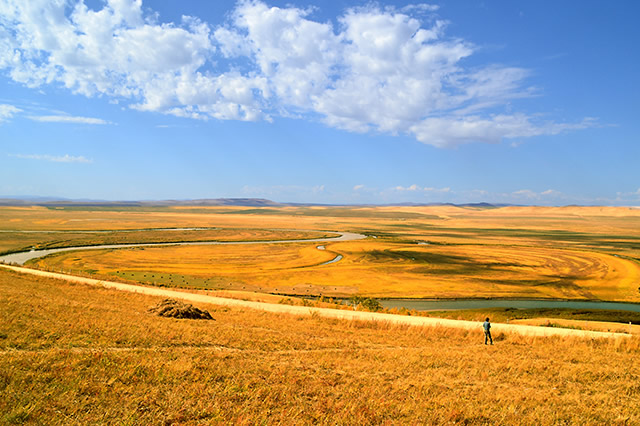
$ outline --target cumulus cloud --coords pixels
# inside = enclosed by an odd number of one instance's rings
[[[446,36],[447,22],[436,15],[436,5],[412,5],[402,8],[370,6],[348,9],[333,23],[313,20],[313,10],[294,7],[273,7],[259,0],[240,0],[224,25],[214,27],[196,17],[185,16],[180,23],[158,23],[158,15],[142,6],[142,0],[109,0],[99,9],[91,9],[81,1],[7,0],[0,4],[0,66],[13,80],[33,88],[54,83],[84,96],[105,96],[139,110],[157,112],[195,119],[244,120],[270,120],[274,115],[324,121],[327,125],[349,131],[408,135],[432,146],[447,147],[475,141],[490,142],[564,132],[595,125],[590,119],[573,125],[540,120],[538,116],[500,111],[509,101],[534,95],[537,89],[527,86],[528,70],[494,64],[465,69],[464,60],[477,50],[471,42]]]
[[[84,124],[91,124],[100,125],[109,124],[109,122],[105,120],[96,118],[76,116],[58,115],[48,115],[46,116],[29,116],[28,118],[34,121],[43,122],[73,123]]]
[[[10,154],[11,157],[20,158],[20,159],[37,160],[52,162],[61,163],[92,163],[93,161],[82,156],[73,156],[66,154],[61,156],[57,156],[44,154]]]
[[[12,105],[4,104],[0,104],[0,123],[2,123],[8,121],[16,114],[22,111],[22,110]]]

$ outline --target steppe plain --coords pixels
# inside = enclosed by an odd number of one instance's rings
[[[147,312],[157,298],[24,275],[2,269],[0,273],[0,389],[3,395],[0,410],[4,422],[63,423],[248,423],[522,423],[526,424],[605,423],[634,424],[640,422],[640,369],[635,361],[640,351],[639,337],[620,339],[538,338],[498,333],[494,347],[482,345],[481,332],[440,328],[425,328],[311,317],[306,318],[206,305],[216,321],[180,320],[156,317]],[[631,208],[579,207],[290,207],[203,207],[31,206],[0,208],[0,253],[26,249],[120,243],[199,241],[247,241],[320,238],[344,231],[367,235],[363,240],[242,245],[162,246],[65,252],[31,261],[27,266],[114,281],[224,294],[235,297],[322,304],[318,297],[429,298],[532,298],[640,302],[640,210]],[[445,314],[479,320],[486,312]],[[340,262],[325,264],[340,255]]]
[[[168,246],[62,253],[30,262],[35,267],[150,284],[208,289],[245,290],[282,294],[345,297],[355,294],[373,297],[416,298],[551,298],[640,302],[640,210],[627,208],[585,207],[546,208],[542,207],[464,208],[453,206],[430,207],[282,207],[248,208],[244,207],[90,208],[79,207],[0,209],[0,217],[6,231],[33,231],[0,233],[0,252],[79,245],[147,242],[280,240],[328,237],[333,232],[347,231],[368,235],[364,240],[324,243],[320,245],[301,242],[287,244]],[[343,257],[338,263],[324,264],[339,255]],[[168,233],[160,228],[179,228]],[[111,232],[91,233],[98,230]]]

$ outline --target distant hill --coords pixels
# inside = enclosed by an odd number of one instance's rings
[[[86,206],[117,207],[137,207],[154,206],[158,207],[183,206],[233,206],[252,207],[307,206],[325,206],[330,207],[351,206],[347,204],[296,203],[282,203],[260,198],[229,198],[207,199],[163,200],[117,201],[82,199],[70,199],[50,197],[28,196],[0,196],[0,206],[23,206],[76,207]],[[472,208],[489,209],[510,206],[509,204],[471,203],[464,204],[442,203],[422,203],[407,202],[403,203],[379,204],[360,204],[359,207],[394,206],[450,206]]]
[[[129,201],[82,200],[74,200],[50,197],[37,197],[25,196],[23,197],[0,197],[0,206],[26,206],[30,205],[47,206],[57,206],[61,207],[70,206],[101,206],[124,207],[129,206],[133,207],[152,206],[235,206],[258,207],[269,207],[287,205],[265,199],[243,198],[198,199],[192,200],[157,200]]]

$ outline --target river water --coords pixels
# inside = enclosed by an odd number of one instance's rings
[[[309,242],[324,242],[347,241],[362,239],[367,237],[361,234],[346,232],[337,232],[335,237],[311,239],[278,240],[264,241],[223,241],[183,242],[161,243],[144,243],[103,245],[59,248],[40,250],[34,250],[27,252],[21,252],[0,256],[0,262],[22,265],[29,260],[42,257],[56,253],[77,250],[116,249],[125,248],[171,246],[180,245],[231,245],[254,244],[275,244],[286,243]],[[339,259],[335,258],[327,263],[334,263],[343,258],[339,255]]]
[[[531,309],[546,308],[589,309],[614,310],[640,312],[640,304],[615,302],[540,300],[506,300],[488,299],[434,300],[412,299],[383,299],[379,301],[384,308],[403,308],[420,311],[439,310],[453,310],[499,308]],[[77,250],[116,249],[123,248],[186,245],[220,245],[243,244],[269,244],[307,242],[327,242],[356,240],[366,238],[366,236],[361,234],[345,232],[336,232],[336,237],[309,239],[261,241],[234,241],[224,242],[214,241],[194,242],[150,243],[102,245],[92,246],[59,248],[16,253],[0,256],[0,262],[22,265],[29,260],[46,256],[54,253]],[[325,265],[338,262],[342,259],[342,255],[338,255],[333,259],[321,265]],[[199,228],[181,228],[178,230],[196,230]],[[324,249],[324,246],[318,246],[317,249]]]
[[[585,301],[530,300],[503,300],[489,299],[459,300],[427,300],[405,299],[394,299],[390,300],[380,300],[381,305],[385,308],[403,308],[420,311],[439,310],[485,309],[492,308],[504,308],[527,309],[547,308],[586,309],[615,310],[640,312],[640,304],[615,302]]]

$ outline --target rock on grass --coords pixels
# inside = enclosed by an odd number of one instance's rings
[[[147,311],[163,317],[186,319],[201,319],[214,320],[208,311],[202,310],[193,306],[174,299],[165,299]]]

